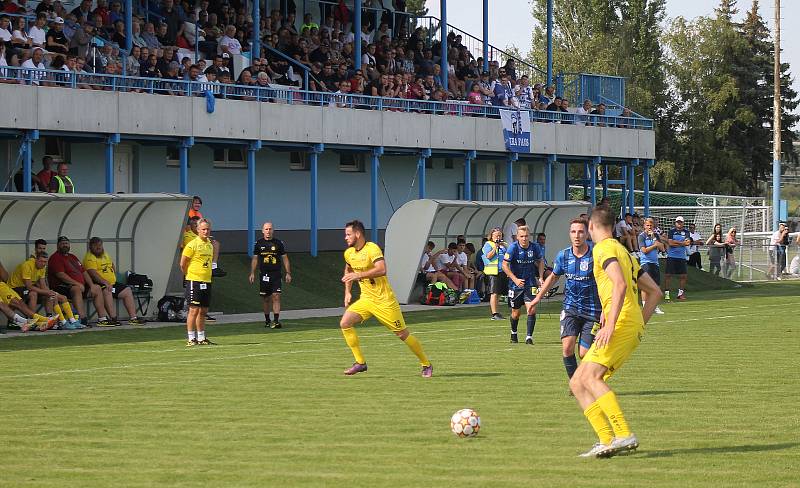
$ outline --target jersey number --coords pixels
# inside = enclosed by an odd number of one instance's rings
[[[268,255],[264,257],[263,262],[265,264],[277,264],[277,260],[275,256],[273,255]]]
[[[630,254],[628,255],[631,268],[631,279],[633,287],[633,292],[635,296],[638,296],[638,281],[637,283],[638,276],[636,275],[634,262],[633,259]]]

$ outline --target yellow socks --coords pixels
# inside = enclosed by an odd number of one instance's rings
[[[61,310],[62,308],[63,314],[66,318],[71,320],[74,319],[74,315],[71,306],[69,302],[65,301],[64,303],[60,305]],[[64,319],[63,315],[62,317],[61,316],[62,320]]]
[[[404,341],[411,350],[418,358],[420,361],[421,365],[427,367],[431,364],[426,355],[419,341],[413,335],[409,334]]]
[[[37,320],[37,322],[47,322],[48,319],[45,317],[37,313],[34,313],[33,318]]]
[[[64,322],[66,320],[62,311],[61,307],[56,303],[53,308],[54,309],[54,313],[59,317],[60,322]]]
[[[361,364],[365,364],[365,360],[362,353],[358,336],[354,328],[350,327],[351,328],[341,329],[347,344],[350,348],[352,352],[356,362]]]
[[[605,445],[609,445],[614,437],[614,433],[607,420],[606,416],[596,400],[584,412],[584,414],[596,433],[601,443]]]
[[[615,395],[613,391],[609,391],[598,398],[595,403],[600,408],[607,418],[613,429],[614,435],[618,438],[627,437],[631,435],[631,432],[618,403]]]

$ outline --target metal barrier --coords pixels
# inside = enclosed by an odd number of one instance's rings
[[[736,259],[735,270],[731,272],[731,279],[742,281],[758,281],[788,279],[800,279],[800,247],[793,241],[789,246],[785,246],[785,253],[767,244],[748,243],[738,246],[735,252]]]
[[[2,67],[0,71],[0,81],[9,81],[42,87],[51,86],[109,91],[135,92],[179,96],[205,96],[207,91],[216,98],[292,104],[300,104],[369,110],[383,110],[441,115],[466,116],[489,118],[499,118],[501,107],[488,105],[474,105],[461,101],[439,101],[376,97],[359,94],[344,94],[324,92],[316,92],[277,85],[234,85],[184,80],[173,80],[92,73],[10,67]],[[592,115],[579,115],[569,112],[531,111],[528,115],[533,122],[570,124],[603,127],[630,128],[652,130],[654,122],[650,119]]]

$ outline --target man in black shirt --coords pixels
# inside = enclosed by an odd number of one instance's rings
[[[252,285],[255,281],[255,273],[258,266],[259,272],[260,292],[263,302],[263,309],[265,317],[265,326],[275,329],[282,328],[279,321],[280,307],[281,281],[281,261],[285,272],[285,279],[287,284],[292,282],[291,277],[289,260],[285,250],[285,246],[281,240],[273,238],[273,226],[271,222],[265,222],[262,227],[263,238],[256,242],[253,250],[249,280]],[[270,303],[273,314],[273,319],[270,323]]]

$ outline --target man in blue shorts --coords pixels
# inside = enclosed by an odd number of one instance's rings
[[[665,291],[664,296],[665,300],[670,300],[670,288],[671,278],[674,274],[678,276],[679,284],[677,300],[686,300],[685,291],[687,279],[687,247],[693,244],[689,232],[684,226],[684,219],[681,215],[675,218],[675,226],[668,233],[668,243],[665,280]]]
[[[660,235],[655,228],[655,222],[653,218],[649,217],[644,220],[644,230],[639,234],[638,239],[640,254],[640,258],[641,270],[649,275],[655,283],[660,284],[660,279],[659,252],[665,251],[665,246]],[[646,303],[648,298],[646,292],[642,289],[642,297],[643,305]],[[655,314],[665,314],[658,306],[655,309]]]
[[[517,328],[520,315],[520,308],[525,304],[527,313],[527,327],[526,344],[533,345],[533,334],[536,318],[534,308],[530,305],[538,292],[537,285],[542,281],[543,269],[543,262],[541,250],[537,244],[530,241],[530,229],[526,226],[520,226],[517,230],[517,241],[510,245],[504,256],[502,267],[509,280],[509,290],[508,297],[511,310],[510,318],[511,330],[511,343],[518,343],[517,334]]]
[[[571,246],[560,251],[554,261],[553,272],[544,282],[537,295],[531,303],[533,310],[541,299],[563,274],[566,280],[563,305],[560,320],[563,364],[570,379],[578,367],[575,355],[575,347],[579,337],[579,358],[583,358],[593,343],[595,333],[600,321],[601,307],[593,271],[592,245],[587,243],[588,231],[588,221],[576,217],[570,223],[570,236]]]

